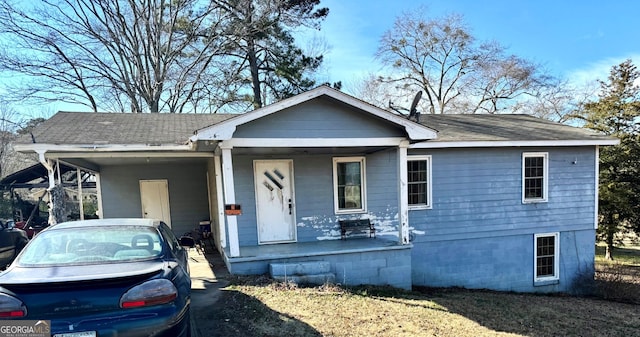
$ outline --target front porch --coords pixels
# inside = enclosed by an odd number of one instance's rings
[[[373,238],[356,238],[344,240],[326,240],[322,241],[252,246],[241,246],[239,257],[231,257],[229,247],[225,248],[222,253],[226,266],[232,274],[249,275],[265,274],[269,272],[269,266],[273,263],[328,262],[330,266],[330,272],[334,274],[336,282],[345,285],[358,285],[362,284],[381,285],[388,285],[399,288],[411,289],[411,251],[412,245],[401,245],[397,239]]]

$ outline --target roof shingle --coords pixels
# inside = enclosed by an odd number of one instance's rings
[[[610,140],[611,137],[583,128],[574,127],[527,115],[517,114],[460,114],[456,115],[421,115],[421,124],[438,131],[438,137],[428,142],[461,142],[484,141],[545,141],[568,140]]]
[[[239,115],[236,114],[155,114],[59,112],[33,130],[33,136],[36,143],[55,144],[150,144],[154,145],[167,144],[185,144],[195,131],[221,122]],[[515,141],[592,140],[610,140],[610,137],[583,128],[573,127],[526,115],[475,115],[422,115],[421,124],[438,131],[438,138],[428,142]],[[31,136],[19,138],[18,143],[32,143]]]
[[[171,114],[149,113],[140,114],[124,113],[93,113],[59,112],[33,130],[33,136],[36,143],[59,144],[185,144],[195,130],[224,121],[238,115],[232,114]],[[19,138],[19,143],[32,143],[31,136]]]

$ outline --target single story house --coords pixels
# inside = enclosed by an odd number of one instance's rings
[[[423,115],[419,123],[376,107],[334,89],[323,86],[245,114],[149,114],[60,112],[34,129],[31,135],[15,145],[17,151],[36,152],[55,182],[55,163],[62,163],[95,173],[101,217],[152,217],[164,220],[178,235],[192,230],[203,220],[211,220],[214,243],[232,274],[260,274],[269,272],[286,277],[324,277],[346,285],[368,284],[387,285],[408,289],[413,286],[460,287],[529,292],[569,292],[577,280],[593,276],[595,235],[597,225],[598,147],[617,144],[618,140],[589,131],[525,115]],[[341,232],[340,220],[366,220],[374,225],[376,233]]]

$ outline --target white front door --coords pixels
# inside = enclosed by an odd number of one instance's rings
[[[163,221],[169,226],[171,226],[170,205],[169,201],[168,182],[167,180],[140,180],[140,188],[142,212],[142,217],[144,218],[155,219]]]
[[[256,191],[258,238],[260,244],[291,242],[296,242],[295,209],[293,175],[293,160],[255,160],[254,166],[255,187]]]

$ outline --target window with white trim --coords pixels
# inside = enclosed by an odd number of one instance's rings
[[[548,153],[544,152],[528,153],[523,153],[522,168],[522,199],[523,203],[540,202],[546,202],[548,197]]]
[[[408,200],[409,209],[427,209],[431,208],[431,158],[430,154],[425,156],[408,156],[407,163]]]
[[[338,157],[333,159],[334,200],[335,213],[339,214],[343,213],[366,212],[366,191],[365,168],[365,157]]]
[[[534,273],[536,282],[550,281],[559,280],[559,233],[555,233],[535,234],[534,243]]]

